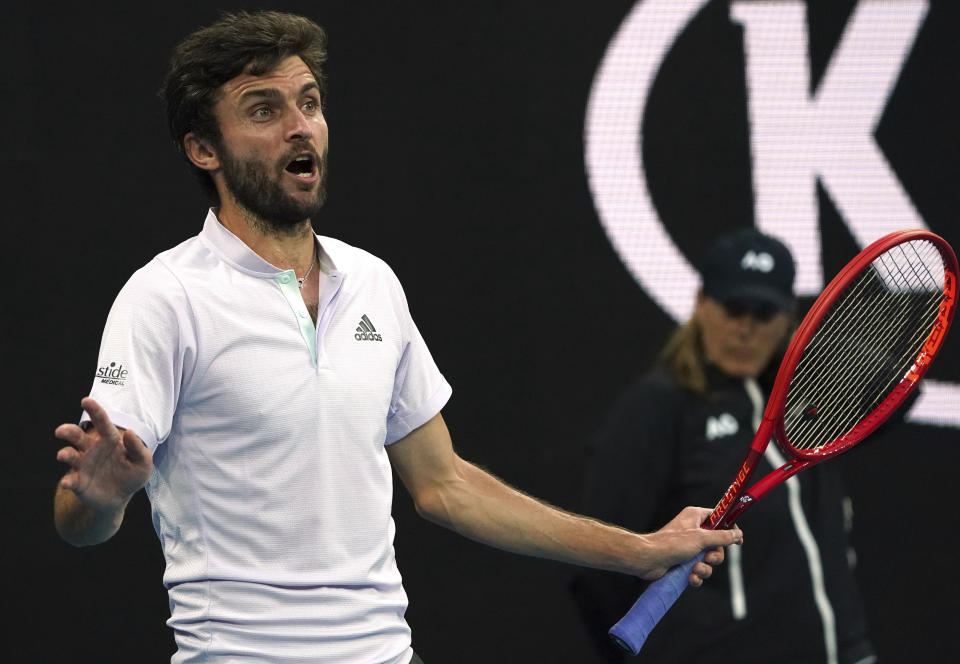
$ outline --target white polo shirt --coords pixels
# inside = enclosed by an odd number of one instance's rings
[[[322,269],[318,319],[316,327],[303,304],[293,271],[281,271],[263,260],[219,223],[211,210],[199,235],[162,254],[134,274],[118,295],[107,320],[91,395],[104,406],[114,423],[137,433],[154,453],[154,469],[146,488],[166,561],[165,577],[178,649],[173,662],[218,662],[405,663],[411,658],[409,629],[403,617],[407,603],[393,552],[392,475],[385,448],[438,414],[451,393],[411,318],[401,286],[389,267],[376,257],[332,238],[318,237]]]

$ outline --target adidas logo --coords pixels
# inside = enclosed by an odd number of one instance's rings
[[[365,313],[361,318],[360,322],[356,329],[355,339],[359,341],[365,340],[378,341],[382,341],[382,337],[377,331]]]

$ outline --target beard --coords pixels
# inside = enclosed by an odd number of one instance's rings
[[[320,212],[326,197],[327,153],[314,159],[319,173],[319,180],[315,191],[310,198],[300,199],[289,194],[283,189],[282,180],[285,167],[298,154],[303,153],[304,147],[292,151],[277,163],[273,170],[280,175],[273,176],[270,168],[264,161],[252,160],[244,161],[236,157],[225,146],[221,146],[221,170],[227,190],[239,206],[252,214],[254,222],[261,222],[264,231],[287,235],[298,232],[305,221],[313,219]]]

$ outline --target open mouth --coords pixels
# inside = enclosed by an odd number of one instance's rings
[[[304,154],[297,157],[286,166],[285,170],[300,178],[308,179],[314,176],[316,171],[316,164],[313,156]]]

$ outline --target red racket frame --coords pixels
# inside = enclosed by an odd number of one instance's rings
[[[815,301],[795,333],[781,364],[760,425],[744,461],[735,478],[703,526],[709,529],[730,527],[741,513],[770,490],[798,472],[845,451],[871,433],[901,405],[925,373],[939,349],[955,313],[958,267],[957,258],[949,244],[934,233],[921,229],[913,229],[893,232],[877,240],[864,249],[839,272]],[[868,415],[850,431],[832,442],[828,449],[807,451],[796,449],[790,443],[784,430],[783,413],[787,392],[796,367],[807,345],[820,323],[840,294],[875,259],[895,245],[914,240],[927,240],[939,250],[945,266],[943,298],[934,323],[911,367],[890,394]],[[746,492],[745,486],[772,437],[791,459],[774,472],[761,479]]]

